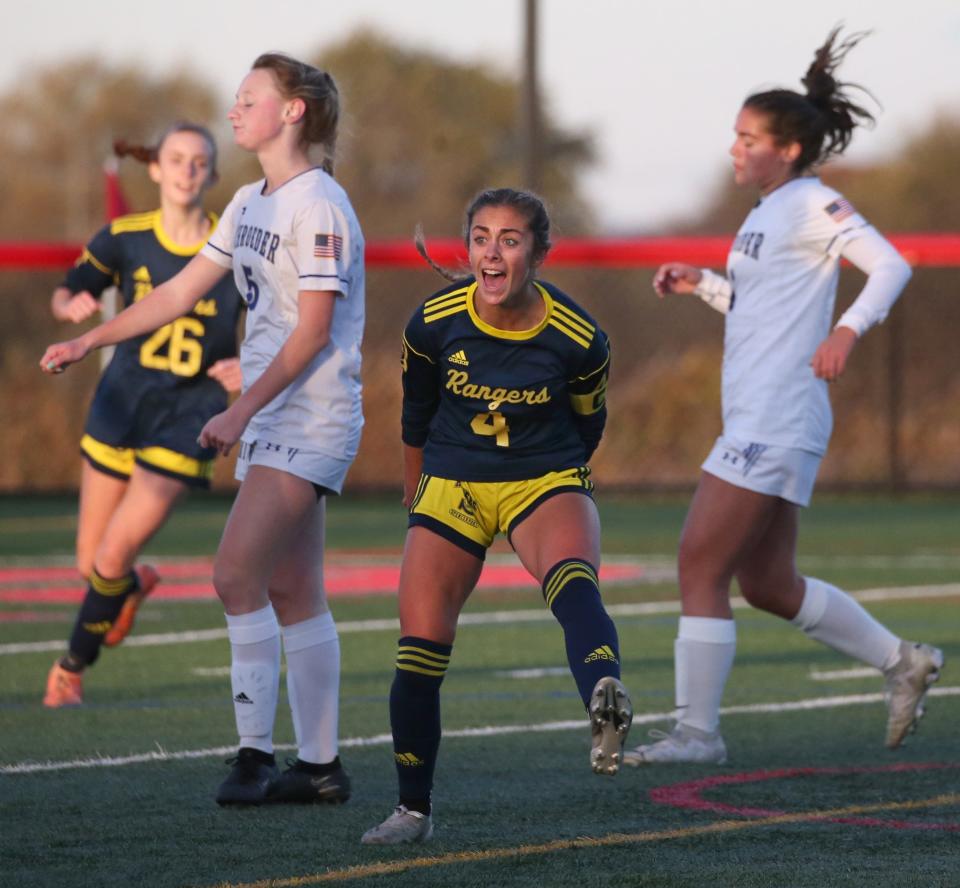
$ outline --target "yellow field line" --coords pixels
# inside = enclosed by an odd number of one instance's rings
[[[916,810],[922,808],[960,804],[960,793],[949,793],[927,799],[853,806],[828,810],[782,814],[758,819],[716,821],[698,826],[628,834],[616,833],[599,837],[580,837],[535,844],[475,851],[462,851],[431,857],[422,857],[356,866],[307,876],[264,880],[248,883],[218,883],[217,888],[296,888],[333,882],[341,882],[460,863],[475,863],[570,850],[597,848],[616,845],[642,843],[753,829],[765,826],[807,822],[880,812]]]

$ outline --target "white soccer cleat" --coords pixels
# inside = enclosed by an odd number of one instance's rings
[[[597,682],[592,692],[589,707],[592,737],[592,745],[590,758],[592,770],[597,774],[613,776],[617,773],[623,758],[623,748],[633,717],[632,705],[623,683],[611,676],[605,676]]]
[[[725,764],[727,757],[726,748],[720,732],[708,733],[691,727],[678,724],[670,733],[654,729],[648,733],[654,739],[653,743],[640,745],[624,754],[624,763],[635,767],[656,763],[690,763]]]
[[[361,844],[376,845],[389,845],[426,842],[433,834],[432,816],[409,810],[405,805],[398,805],[390,816],[382,823],[364,833],[361,839]]]
[[[896,749],[908,734],[914,732],[925,711],[924,701],[929,687],[939,679],[944,660],[942,651],[929,645],[902,641],[900,647],[900,661],[885,673],[885,687],[884,694],[888,709],[888,717],[885,746]]]

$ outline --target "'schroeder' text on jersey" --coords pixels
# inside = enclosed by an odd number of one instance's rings
[[[605,398],[610,355],[608,338],[587,313],[556,287],[537,281],[546,311],[538,326],[526,331],[501,331],[480,320],[473,303],[477,283],[471,278],[452,284],[426,301],[414,314],[404,332],[402,437],[405,444],[424,449],[423,473],[463,481],[509,481],[527,479],[585,464],[601,439],[606,416]]]
[[[153,332],[141,335],[119,344],[106,374],[126,379],[128,387],[135,379],[152,388],[175,388],[198,385],[222,390],[220,384],[206,376],[207,369],[220,359],[235,356],[238,318],[242,303],[232,279],[225,277],[187,314]],[[122,294],[123,306],[127,307],[142,298],[156,286],[175,276],[203,246],[203,242],[186,247],[172,242],[162,229],[159,210],[118,217],[94,236],[73,268],[68,272],[64,285],[74,293],[86,290],[98,298],[108,287],[116,285]],[[211,226],[217,219],[211,215]]]

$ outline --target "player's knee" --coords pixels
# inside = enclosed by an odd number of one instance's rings
[[[678,571],[681,577],[687,577],[699,583],[718,580],[717,561],[703,541],[696,536],[685,532],[681,537],[678,549]]]
[[[213,573],[213,585],[218,596],[227,607],[244,607],[248,605],[252,597],[252,591],[248,576],[241,566],[218,558],[215,562]]]
[[[328,610],[322,584],[319,580],[311,582],[309,578],[304,577],[302,582],[298,581],[293,585],[270,583],[267,592],[269,601],[283,625],[300,622]]]
[[[688,550],[682,551],[678,559],[678,578],[681,590],[718,590],[728,589],[730,577],[719,570],[715,561],[704,554]]]
[[[78,554],[75,561],[76,569],[84,581],[88,581],[91,574],[94,568],[94,558],[92,554]]]
[[[738,572],[737,579],[742,597],[753,607],[779,616],[788,617],[797,609],[790,604],[798,595],[802,596],[802,579],[797,575],[791,575],[775,570],[755,570]]]
[[[763,610],[769,610],[770,598],[770,590],[762,582],[758,582],[755,578],[738,577],[738,583],[741,595],[747,602],[752,607]]]
[[[98,548],[90,566],[91,570],[96,569],[101,576],[113,578],[123,576],[131,570],[135,561],[137,552],[121,541],[113,540],[104,540]]]

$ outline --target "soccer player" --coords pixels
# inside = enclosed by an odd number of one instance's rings
[[[228,409],[209,420],[200,433],[200,443],[224,454],[240,442],[237,476],[241,483],[215,559],[214,584],[225,608],[232,655],[231,680],[240,749],[215,798],[222,805],[274,802],[344,802],[350,795],[350,782],[338,757],[339,639],[322,584],[326,495],[339,494],[358,446],[361,427],[360,348],[364,318],[364,239],[347,194],[332,176],[332,159],[339,118],[338,89],[329,74],[277,52],[261,55],[241,83],[229,116],[238,146],[256,154],[265,178],[239,189],[206,247],[176,277],[109,322],[74,340],[49,347],[41,365],[53,373],[97,347],[154,329],[191,307],[231,269],[248,308],[241,356],[243,392]],[[280,775],[274,759],[273,733],[279,686],[281,638],[287,660],[287,686],[298,746],[298,758]],[[316,166],[309,155],[313,145],[324,154],[323,166]]]
[[[679,580],[683,607],[675,646],[676,724],[671,733],[655,732],[655,740],[625,754],[629,764],[687,761],[722,763],[727,755],[719,729],[719,707],[734,656],[736,632],[729,600],[730,581],[735,577],[748,603],[787,620],[814,639],[884,672],[888,705],[886,746],[897,747],[922,715],[926,690],[938,677],[944,658],[938,649],[901,640],[838,587],[797,572],[796,549],[800,508],[808,505],[833,424],[827,385],[841,377],[856,342],[869,328],[883,320],[912,274],[895,249],[838,193],[819,182],[812,169],[847,148],[856,125],[873,117],[850,99],[848,90],[835,79],[835,69],[862,34],[841,39],[836,28],[817,52],[803,80],[804,94],[779,88],[751,95],[737,114],[732,154],[736,184],[758,190],[760,199],[739,230],[728,258],[726,277],[674,261],[659,267],[652,282],[658,295],[694,293],[726,316],[722,385],[723,431],[706,460],[682,533],[679,549]],[[831,330],[841,257],[868,275],[863,290]]]
[[[471,276],[460,280],[432,263],[418,238],[418,245],[427,261],[454,283],[423,302],[406,327],[402,349],[404,473],[404,501],[410,513],[399,587],[400,639],[389,703],[400,802],[387,820],[363,834],[363,844],[394,844],[425,841],[432,835],[431,792],[441,733],[439,691],[450,661],[459,613],[478,580],[486,551],[498,532],[504,532],[525,567],[541,584],[544,598],[563,628],[569,665],[590,719],[592,735],[591,766],[599,774],[616,774],[633,711],[620,677],[618,634],[602,603],[598,586],[600,528],[587,464],[600,440],[605,422],[609,349],[607,337],[586,312],[553,285],[534,279],[550,248],[549,219],[541,200],[530,193],[501,188],[480,193],[467,209],[465,227]]]
[[[142,548],[160,528],[189,487],[208,487],[216,451],[198,444],[197,437],[205,422],[227,406],[226,391],[238,391],[240,373],[236,353],[237,323],[242,302],[234,284],[221,281],[200,303],[155,331],[124,342],[117,349],[95,392],[80,447],[83,457],[76,553],[77,567],[89,585],[70,638],[68,652],[56,661],[48,674],[44,704],[52,708],[83,703],[83,671],[97,661],[102,646],[117,646],[130,632],[138,606],[157,583],[158,573],[149,565],[134,565]],[[217,179],[217,146],[207,128],[182,121],[168,127],[154,147],[115,145],[116,154],[144,161],[159,189],[160,205],[155,211],[119,217],[96,234],[52,297],[51,310],[58,320],[80,323],[99,311],[101,293],[116,282],[128,306],[177,273],[202,248],[218,219],[203,209],[204,193]]]

